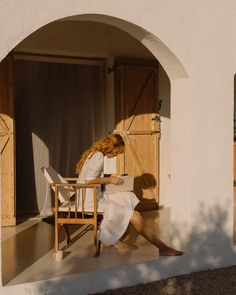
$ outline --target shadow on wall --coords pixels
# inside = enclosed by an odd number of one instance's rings
[[[149,173],[143,173],[143,174],[138,176],[134,178],[134,190],[138,198],[143,198],[141,197],[145,196],[145,191],[150,190],[155,188],[157,184],[156,179],[153,174]]]
[[[232,242],[232,237],[227,235],[224,229],[228,218],[227,212],[217,205],[208,210],[204,209],[200,205],[196,214],[196,218],[191,230],[185,241],[181,240],[181,234],[185,229],[176,225],[173,228],[174,234],[179,236],[180,242],[185,245],[184,250],[184,255],[180,257],[162,257],[154,261],[139,264],[131,266],[124,266],[118,270],[114,269],[103,270],[98,273],[94,272],[81,274],[81,277],[69,277],[40,283],[38,290],[39,293],[47,292],[47,294],[55,294],[56,290],[60,288],[60,294],[78,294],[78,286],[80,286],[80,290],[79,294],[86,294],[126,286],[153,281],[172,276],[189,273],[200,270],[211,269],[219,267],[232,265],[236,263],[235,253]],[[192,285],[188,285],[188,294],[191,294]],[[70,272],[73,272],[73,265],[72,263]],[[186,291],[184,284],[183,286],[183,292]],[[174,290],[175,286],[173,282],[172,289]],[[93,281],[93,287],[89,282]]]
[[[139,175],[134,178],[134,191],[137,197],[139,198],[140,202],[135,209],[139,211],[152,210],[160,208],[156,202],[155,197],[155,189],[157,185],[157,183],[156,179],[154,175],[150,173],[144,173],[140,175]]]

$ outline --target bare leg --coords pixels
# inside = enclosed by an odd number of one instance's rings
[[[120,241],[124,242],[130,249],[135,249],[139,248],[135,245],[136,236],[138,235],[135,236],[134,231],[136,232],[132,224],[130,223],[128,226],[128,227],[126,231],[120,239]]]
[[[131,219],[131,223],[134,227],[136,231],[140,234],[146,239],[158,248],[159,248],[159,252],[161,256],[178,256],[183,254],[183,252],[175,250],[176,249],[171,248],[164,243],[159,239],[156,237],[152,230],[144,226],[144,222],[142,217],[140,213],[138,211],[134,211],[134,213]]]

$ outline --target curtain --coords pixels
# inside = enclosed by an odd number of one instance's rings
[[[14,92],[16,123],[16,210],[18,216],[39,213],[44,214],[50,212],[52,205],[52,198],[50,189],[41,171],[41,167],[50,165],[58,171],[63,176],[74,176],[75,164],[85,149],[89,147],[94,140],[104,136],[104,101],[103,68],[97,65],[82,65],[16,60],[14,64]]]

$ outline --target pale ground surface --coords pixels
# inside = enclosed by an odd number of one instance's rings
[[[127,246],[121,243],[114,247],[106,247],[102,248],[101,255],[95,259],[93,255],[93,231],[82,234],[84,227],[74,226],[70,227],[71,235],[73,242],[65,251],[63,260],[57,263],[53,258],[53,245],[54,233],[53,218],[49,218],[46,223],[39,216],[28,220],[14,227],[2,228],[2,263],[3,281],[4,285],[13,285],[23,283],[38,281],[50,278],[55,278],[75,274],[106,269],[150,261],[158,259],[159,254],[158,249],[141,237],[138,237],[137,242],[138,250],[129,250]],[[143,213],[147,223],[152,225],[161,239],[169,244],[169,209],[163,209],[158,211],[151,211]],[[61,242],[60,247],[65,246],[63,230],[61,230]]]
[[[40,218],[33,218],[22,223],[15,227],[6,228],[2,228],[3,271],[3,279],[5,285],[10,285],[50,278],[54,278],[67,275],[116,267],[150,261],[158,259],[158,250],[148,242],[141,238],[138,239],[139,250],[130,251],[121,244],[116,247],[104,248],[100,257],[94,259],[92,249],[92,231],[79,238],[77,235],[80,229],[72,229],[73,244],[66,250],[65,257],[61,262],[57,263],[52,259],[53,239],[53,226],[47,222],[43,222]],[[213,295],[224,294],[229,295],[236,294],[236,266],[231,267],[195,273],[167,279],[143,285],[108,291],[99,294],[141,294],[182,295],[209,294]],[[145,214],[145,218],[146,222],[152,224],[161,237],[165,242],[169,243],[169,215],[170,213],[168,209],[163,209],[159,211],[151,211]]]
[[[191,274],[178,276],[155,282],[146,284],[112,290],[108,290],[104,292],[95,294],[106,295],[139,295],[143,294],[152,295],[236,295],[236,266],[232,266],[230,267],[217,269],[198,272]]]

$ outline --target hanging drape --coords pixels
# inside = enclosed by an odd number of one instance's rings
[[[17,215],[49,212],[52,206],[52,202],[50,190],[41,172],[41,167],[50,165],[55,168],[58,172],[64,176],[75,176],[74,171],[75,165],[84,150],[96,139],[104,135],[104,106],[103,67],[96,65],[84,65],[16,60],[14,63],[14,91],[16,123],[16,197]]]

